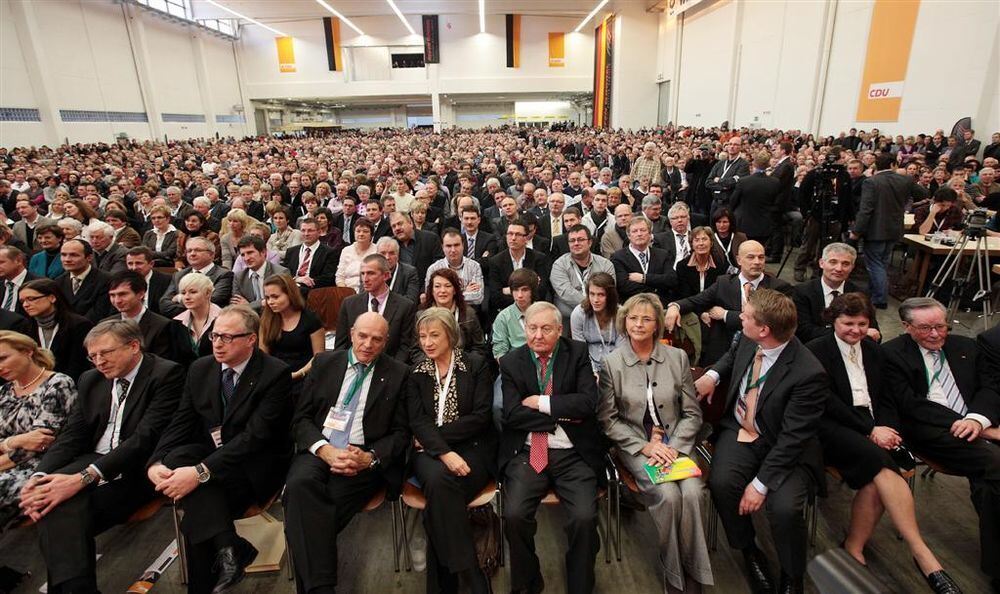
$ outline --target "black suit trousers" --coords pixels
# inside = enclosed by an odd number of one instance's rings
[[[551,487],[559,498],[566,515],[565,529],[569,546],[565,557],[568,592],[587,594],[593,591],[595,583],[595,561],[600,545],[597,529],[597,479],[593,470],[574,449],[549,449],[547,466],[540,475],[529,465],[529,448],[525,448],[510,461],[505,468],[504,495],[504,514],[505,530],[510,552],[511,570],[511,589],[536,590],[542,578],[538,557],[535,552],[534,537],[537,530],[536,512],[541,500]]]
[[[123,523],[139,508],[151,500],[155,493],[151,484],[144,476],[119,479],[83,490],[51,511],[37,523],[40,548],[48,570],[49,592],[61,592],[60,586],[71,580],[79,587],[86,583],[82,589],[96,591],[96,536],[116,525]],[[77,474],[101,456],[95,453],[80,457],[73,463],[59,470],[58,474]]]
[[[904,422],[903,433],[906,445],[920,457],[924,457],[969,478],[972,502],[979,516],[982,571],[995,579],[1000,579],[1000,445],[980,438],[971,443],[953,436],[949,427],[930,426],[925,424],[918,425]]]
[[[381,473],[373,470],[366,470],[353,477],[333,474],[327,464],[313,454],[304,451],[294,456],[287,478],[285,490],[285,533],[293,561],[297,591],[304,594],[318,588],[331,588],[337,584],[337,536],[364,507],[385,483]]]
[[[753,481],[768,450],[760,440],[750,444],[737,442],[737,431],[725,427],[719,435],[708,482],[711,494],[731,547],[742,550],[754,545],[755,532],[750,515],[739,515],[739,503],[747,486]],[[772,534],[782,536],[773,538],[782,571],[792,577],[804,576],[806,568],[807,540],[804,510],[808,496],[814,488],[806,466],[799,465],[779,488],[770,490],[766,497],[764,507]]]

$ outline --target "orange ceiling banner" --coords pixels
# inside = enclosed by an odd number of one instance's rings
[[[340,19],[333,17],[325,17],[323,18],[328,64],[329,71],[344,71],[344,66],[341,54],[341,42]]]
[[[611,101],[611,89],[613,74],[614,15],[609,15],[595,28],[595,57],[593,115],[593,127],[602,128],[610,126]]]
[[[548,67],[565,67],[565,34],[562,32],[550,32],[548,35]]]
[[[282,73],[292,73],[296,72],[293,38],[286,36],[284,37],[275,37],[278,57],[279,71]]]
[[[867,48],[866,60],[860,89],[856,120],[860,122],[894,122],[898,120],[904,89],[907,69],[921,0],[875,0]]]

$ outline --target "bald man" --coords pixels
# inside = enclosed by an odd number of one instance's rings
[[[667,328],[672,331],[684,314],[692,312],[699,314],[703,322],[709,326],[708,332],[702,334],[702,353],[698,365],[707,366],[716,362],[728,349],[734,333],[741,331],[740,313],[750,293],[760,288],[774,289],[791,296],[792,286],[782,280],[764,274],[766,258],[764,246],[757,241],[749,240],[741,244],[737,256],[740,272],[736,274],[728,274],[718,277],[716,282],[698,294],[669,304],[666,315]]]
[[[285,529],[292,556],[298,592],[334,594],[337,581],[337,548],[335,537],[379,490],[387,486],[397,491],[401,486],[405,451],[410,441],[405,403],[401,395],[408,375],[407,366],[384,354],[390,326],[378,312],[366,312],[357,317],[351,329],[351,348],[318,354],[308,375],[293,418],[292,429],[297,451],[287,477],[285,508]]]

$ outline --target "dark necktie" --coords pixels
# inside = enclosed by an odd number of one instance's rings
[[[256,271],[252,271],[250,275],[251,279],[251,283],[253,288],[253,293],[255,297],[255,301],[261,300],[261,297],[259,283],[260,275]]]
[[[222,392],[224,415],[234,395],[236,387],[235,378],[236,373],[234,369],[230,368],[227,368],[222,371]]]
[[[297,276],[305,276],[308,274],[311,262],[311,248],[307,246],[304,246],[302,254],[302,260],[300,265],[297,271]]]
[[[648,265],[648,256],[646,252],[640,252],[639,255],[639,259],[642,267],[644,271],[647,269]]]
[[[9,311],[14,311],[15,295],[15,287],[12,281],[7,280],[5,284],[5,296],[2,308]]]
[[[130,383],[127,379],[123,378],[116,379],[118,390],[118,394],[117,398],[119,406],[123,403],[127,396],[130,387]]]
[[[466,252],[466,257],[470,258],[474,258],[475,250],[475,242],[473,237],[466,236],[467,247]]]
[[[830,292],[831,300],[831,304],[834,299],[835,299],[841,294],[839,290],[834,290]]]
[[[373,297],[372,296],[370,303],[370,311],[373,312],[378,313],[379,311],[379,302],[377,298]]]

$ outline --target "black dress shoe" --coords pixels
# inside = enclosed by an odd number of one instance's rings
[[[254,560],[258,554],[258,550],[249,542],[241,538],[237,545],[222,548],[217,554],[212,570],[218,575],[218,580],[211,593],[218,594],[227,590],[240,582],[245,576],[245,570]]]
[[[932,591],[938,594],[960,594],[963,592],[950,576],[943,570],[939,570],[926,576],[926,580]]]
[[[782,572],[780,580],[779,594],[804,594],[804,576],[794,577],[789,576]]]
[[[770,574],[766,557],[756,548],[744,550],[744,557],[746,565],[747,577],[751,591],[755,594],[773,594],[774,590],[774,584]]]

